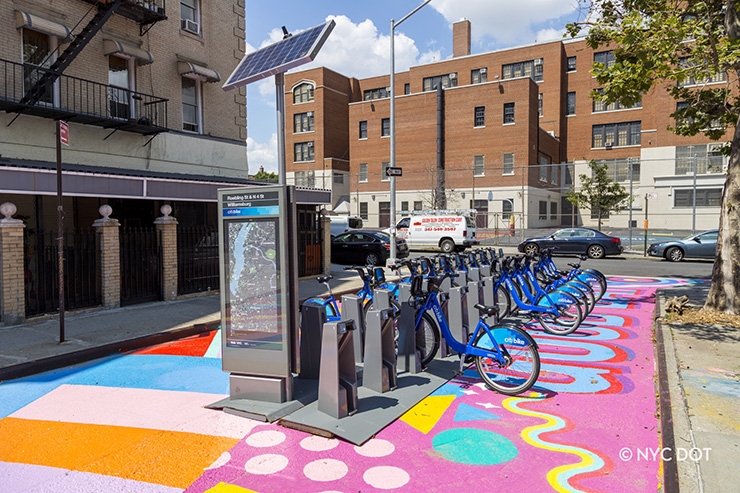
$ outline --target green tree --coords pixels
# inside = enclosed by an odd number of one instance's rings
[[[572,186],[566,198],[571,203],[580,209],[587,208],[598,216],[598,228],[600,232],[602,225],[602,219],[608,216],[610,212],[619,209],[624,202],[631,198],[629,194],[621,184],[613,182],[607,175],[608,165],[591,160],[588,164],[591,171],[591,176],[584,174],[579,175],[581,187],[577,192]]]
[[[737,206],[740,202],[740,92],[737,87],[740,74],[740,41],[739,0],[590,0],[583,3],[587,12],[585,20],[567,25],[569,34],[575,36],[587,29],[586,39],[589,46],[595,48],[613,49],[614,63],[609,66],[595,62],[592,72],[603,89],[602,94],[591,93],[594,97],[607,103],[616,102],[629,105],[641,100],[643,94],[651,90],[665,90],[678,101],[688,103],[672,114],[677,123],[669,128],[679,135],[689,136],[702,133],[714,140],[721,140],[728,132],[732,137],[731,143],[722,149],[730,156],[721,206],[718,245],[710,291],[705,305],[706,309],[738,314],[740,310],[740,222]],[[703,82],[722,80],[723,76],[726,83],[708,85]]]
[[[278,183],[278,176],[276,173],[261,171],[257,173],[253,176],[254,180],[272,183]]]

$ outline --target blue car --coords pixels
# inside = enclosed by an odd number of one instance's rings
[[[669,261],[679,261],[685,258],[702,258],[711,259],[715,258],[718,235],[718,230],[714,229],[693,235],[681,240],[675,240],[656,243],[651,244],[648,249],[648,254],[652,256],[663,257]]]
[[[545,237],[525,239],[518,246],[518,251],[530,254],[536,254],[541,249],[555,247],[558,254],[586,254],[591,258],[598,259],[610,255],[620,255],[623,250],[620,239],[589,228],[565,228]]]

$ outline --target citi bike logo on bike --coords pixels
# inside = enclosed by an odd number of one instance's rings
[[[520,338],[515,334],[513,333],[509,333],[509,336],[505,337],[504,340],[505,343],[520,346],[526,346],[526,341]]]

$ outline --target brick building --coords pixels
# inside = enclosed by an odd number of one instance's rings
[[[511,214],[524,228],[596,223],[589,211],[574,211],[564,196],[579,175],[587,172],[587,160],[607,161],[612,178],[630,188],[629,166],[634,194],[633,221],[640,217],[645,194],[658,195],[650,209],[651,228],[686,229],[693,219],[694,163],[696,167],[697,230],[717,227],[725,160],[706,137],[679,137],[667,129],[677,105],[663,87],[655,87],[633,108],[597,103],[589,95],[598,85],[590,70],[594,62],[613,63],[609,50],[591,50],[582,39],[550,42],[471,55],[471,23],[465,20],[453,25],[453,58],[414,67],[396,75],[396,166],[403,167],[403,176],[397,179],[397,212],[431,208],[439,199],[434,190],[444,185],[447,208],[476,208],[479,227],[508,227]],[[368,226],[388,226],[390,216],[390,179],[383,173],[390,160],[390,75],[359,79],[343,76],[323,67],[286,75],[286,140],[288,180],[333,189],[335,210],[362,216]],[[628,227],[628,213],[618,213],[607,220],[608,227]],[[725,84],[723,77],[709,83]]]

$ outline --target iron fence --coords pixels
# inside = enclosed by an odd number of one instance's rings
[[[121,228],[120,233],[121,305],[123,306],[154,301],[160,301],[162,297],[161,271],[162,270],[160,240],[158,231],[153,228]]]
[[[323,233],[321,225],[320,216],[315,206],[301,205],[297,206],[298,223],[297,227],[298,253],[298,277],[318,275],[323,272],[323,256],[324,254],[322,244]]]
[[[178,256],[178,295],[214,290],[219,288],[219,269],[218,232],[217,228],[206,227],[177,228]]]
[[[24,267],[26,316],[30,316],[59,311],[59,301],[58,236],[56,232],[47,232],[43,230],[25,230],[24,235],[24,252],[25,258]],[[65,231],[63,242],[65,309],[77,309],[100,305],[101,301],[97,272],[96,251],[97,253],[95,230]]]

